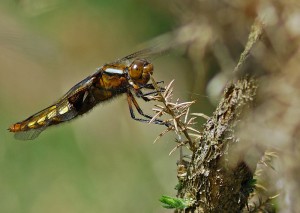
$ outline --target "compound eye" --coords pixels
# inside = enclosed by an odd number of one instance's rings
[[[130,77],[134,79],[138,79],[141,78],[143,72],[144,66],[144,61],[140,60],[135,60],[131,65],[129,69],[129,73]]]

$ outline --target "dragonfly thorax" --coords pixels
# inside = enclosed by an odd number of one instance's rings
[[[137,84],[144,85],[149,81],[150,77],[153,73],[153,65],[144,59],[135,59],[131,64],[128,69],[128,72],[129,76],[133,82]]]

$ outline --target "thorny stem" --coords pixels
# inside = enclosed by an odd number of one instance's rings
[[[187,140],[191,150],[193,153],[196,149],[196,148],[194,144],[187,131],[186,125],[181,122],[180,119],[181,116],[177,116],[170,108],[164,97],[160,91],[160,90],[156,82],[152,76],[150,76],[150,78],[155,89],[156,89],[157,93],[160,97],[161,99],[160,101],[164,104],[166,112],[167,113],[172,116],[173,120],[175,120],[174,124],[178,126],[185,136]],[[176,126],[175,129],[176,131]]]

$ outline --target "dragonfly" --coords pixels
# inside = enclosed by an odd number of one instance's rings
[[[86,113],[98,104],[109,100],[126,93],[130,114],[132,119],[142,122],[149,122],[151,119],[154,124],[164,125],[168,126],[170,124],[158,119],[153,119],[152,116],[148,115],[143,112],[135,98],[136,97],[141,98],[145,101],[151,100],[145,96],[155,93],[155,89],[153,85],[149,83],[150,77],[153,73],[153,64],[149,62],[147,56],[151,54],[151,49],[145,49],[129,55],[113,62],[105,64],[97,69],[96,72],[85,78],[70,89],[66,94],[53,104],[22,121],[11,125],[8,129],[9,131],[14,133],[16,139],[23,140],[32,140],[39,136],[41,132],[48,128],[50,126],[60,124],[64,122],[69,121],[77,117]],[[136,118],[133,107],[135,107],[136,110],[143,118]],[[142,89],[149,89],[153,92],[144,93],[143,94]]]

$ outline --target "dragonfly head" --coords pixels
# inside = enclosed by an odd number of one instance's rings
[[[137,83],[142,85],[146,84],[149,80],[150,79],[150,75],[153,74],[153,65],[147,61],[143,59],[137,59],[133,61],[129,67],[128,71],[129,75],[129,76],[134,83]]]

